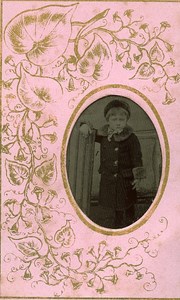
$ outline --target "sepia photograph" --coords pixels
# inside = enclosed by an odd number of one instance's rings
[[[138,105],[133,100],[123,96],[115,95],[109,95],[102,98],[98,99],[83,111],[74,125],[69,139],[67,151],[67,171],[70,188],[73,196],[78,206],[89,219],[101,227],[113,229],[120,229],[129,226],[141,218],[153,203],[157,192],[161,176],[162,168],[162,155],[158,136],[155,127],[146,112]]]

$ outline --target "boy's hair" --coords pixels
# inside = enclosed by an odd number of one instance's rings
[[[118,114],[117,113],[117,111],[123,111],[121,112],[126,113],[128,120],[130,116],[130,109],[129,105],[125,101],[119,100],[114,100],[110,102],[106,105],[106,106],[104,110],[104,115],[106,119],[107,120],[108,120],[110,115]]]
[[[107,112],[106,116],[106,120],[108,121],[111,115],[112,116],[120,115],[122,116],[126,116],[127,120],[129,119],[129,115],[127,111],[124,109],[120,107],[113,107]]]

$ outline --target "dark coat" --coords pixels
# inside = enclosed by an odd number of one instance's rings
[[[115,140],[114,135],[109,142],[108,137],[108,125],[105,125],[100,129],[96,131],[96,142],[100,142],[100,165],[99,172],[101,175],[99,201],[102,206],[124,211],[126,209],[132,206],[136,200],[136,191],[132,189],[132,183],[134,179],[133,170],[142,169],[138,167],[142,167],[142,158],[141,149],[139,141],[137,137],[129,126],[126,127],[120,135],[118,135],[118,141]]]

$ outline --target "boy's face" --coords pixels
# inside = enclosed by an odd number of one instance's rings
[[[114,115],[110,115],[109,118],[108,123],[110,128],[114,130],[120,131],[124,129],[127,124],[127,118],[126,114],[116,114]]]

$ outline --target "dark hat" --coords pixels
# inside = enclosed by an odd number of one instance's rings
[[[113,100],[107,104],[104,110],[104,114],[105,118],[108,112],[111,108],[122,108],[127,111],[128,115],[129,118],[130,116],[130,110],[129,103],[128,105],[125,101],[119,100]]]

